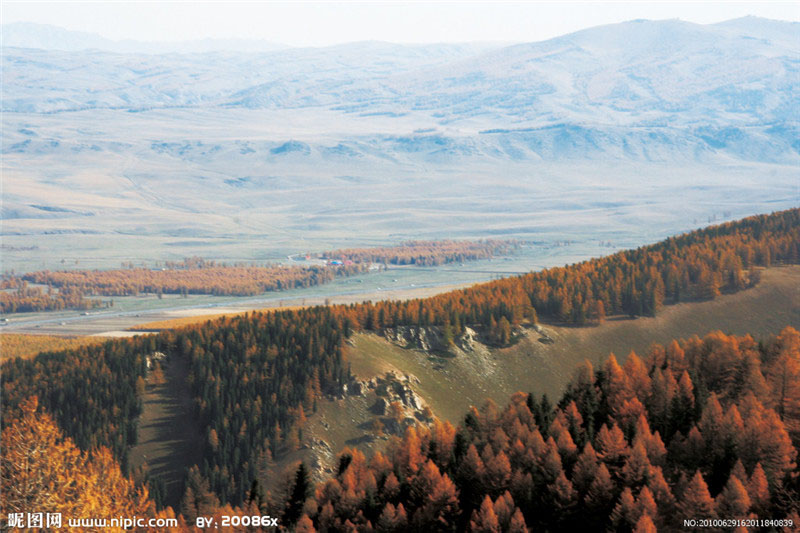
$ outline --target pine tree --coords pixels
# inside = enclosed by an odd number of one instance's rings
[[[779,416],[796,439],[800,434],[800,333],[792,327],[786,327],[776,339],[776,343],[780,346],[777,358],[768,368],[768,378],[772,391],[772,401]]]
[[[528,529],[526,525],[524,517],[522,513],[519,508],[517,508],[511,518],[509,526],[507,533],[528,533]]]
[[[306,500],[310,494],[311,490],[310,476],[304,463],[302,461],[296,470],[290,495],[283,515],[282,524],[290,526],[294,525],[300,519]]]
[[[304,513],[298,521],[296,526],[294,530],[297,533],[316,533],[316,528],[315,530],[312,520],[306,515]]]
[[[770,490],[768,481],[764,470],[759,461],[755,466],[747,484],[747,492],[751,500],[752,509],[761,516],[766,512],[770,499]]]
[[[619,499],[610,516],[611,524],[615,531],[631,531],[635,525],[638,519],[637,509],[635,500],[630,487],[625,487],[622,492]]]
[[[599,464],[597,456],[591,443],[587,443],[584,448],[583,452],[579,456],[573,470],[572,481],[575,487],[580,493],[585,494],[588,490],[590,485],[595,478]]]
[[[587,510],[595,523],[604,523],[610,512],[615,500],[616,487],[605,464],[601,463],[584,499]]]
[[[657,529],[650,516],[646,514],[643,514],[637,523],[635,528],[634,533],[657,533]]]
[[[450,531],[454,529],[460,510],[458,506],[458,492],[453,482],[452,482],[446,474],[440,476],[427,498],[424,505],[415,512],[412,519],[416,527],[422,528],[431,531]]]
[[[648,475],[652,468],[647,455],[644,445],[641,441],[637,441],[626,461],[621,471],[621,477],[627,487],[637,488],[645,484]]]
[[[390,503],[387,503],[380,515],[376,524],[376,531],[383,533],[398,533],[404,531],[407,526],[407,518],[402,503],[399,504],[397,508]]]
[[[599,431],[595,442],[598,452],[598,457],[608,468],[611,472],[615,474],[620,471],[630,452],[629,448],[622,431],[615,423],[610,430],[606,424]]]
[[[735,476],[731,476],[722,492],[717,498],[717,512],[719,516],[729,518],[746,518],[751,505],[749,496],[745,487],[739,479]]]
[[[658,515],[658,508],[652,493],[646,485],[641,490],[636,500],[636,516],[639,517],[644,514],[650,515],[655,522]]]
[[[684,518],[711,519],[716,517],[715,503],[711,495],[700,471],[698,470],[686,488],[678,506],[679,516]]]
[[[469,531],[476,533],[500,533],[500,525],[490,498],[487,494],[483,500],[480,509],[476,509],[473,513],[469,525]]]

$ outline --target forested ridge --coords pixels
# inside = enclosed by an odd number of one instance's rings
[[[196,414],[207,438],[203,444],[204,458],[201,471],[224,501],[239,503],[256,475],[259,457],[267,457],[279,447],[298,446],[304,413],[311,412],[320,395],[336,393],[351,376],[342,356],[342,342],[351,330],[346,320],[335,317],[329,308],[319,307],[280,313],[251,314],[152,336],[139,337],[54,353],[44,353],[32,360],[14,359],[3,363],[2,376],[4,409],[13,410],[28,397],[37,396],[42,405],[81,449],[88,450],[100,445],[110,448],[125,471],[127,467],[129,446],[136,442],[136,428],[146,373],[146,356],[158,351],[187,360],[191,368],[189,379],[195,398]]]
[[[487,327],[490,337],[501,338],[502,324],[514,326],[526,320],[544,319],[570,324],[581,325],[602,322],[607,315],[654,316],[663,305],[674,302],[712,299],[724,292],[736,292],[758,283],[759,273],[755,267],[800,263],[800,208],[767,215],[761,215],[696,231],[654,244],[563,267],[558,267],[490,282],[428,298],[405,301],[383,301],[372,304],[352,306],[348,313],[363,327],[374,330],[401,325],[439,325],[459,332],[465,325]]]
[[[349,333],[348,326],[322,306],[293,312],[260,314],[221,320],[212,327],[189,327],[176,334],[174,353],[191,361],[190,379],[201,424],[207,437],[200,473],[209,481],[211,490],[223,500],[239,505],[269,458],[284,447],[294,450],[301,445],[304,415],[312,413],[321,396],[337,394],[351,377],[343,357],[343,340]]]
[[[141,411],[140,394],[143,390],[146,371],[145,355],[155,351],[156,341],[155,337],[137,337],[132,339],[108,341],[98,345],[90,345],[58,352],[43,353],[30,360],[16,358],[3,362],[1,376],[4,413],[12,413],[27,398],[36,396],[40,404],[81,449],[88,450],[101,446],[108,447],[126,471],[129,447],[137,441],[137,419]],[[3,425],[7,425],[8,417],[3,416]]]
[[[647,520],[666,526],[688,490],[718,499],[734,477],[744,486],[769,484],[746,507],[763,516],[783,516],[795,512],[798,385],[800,380],[797,332],[790,330],[760,345],[751,339],[713,335],[652,350],[644,362],[633,356],[621,368],[613,358],[599,371],[583,368],[555,409],[523,396],[515,397],[507,415],[494,406],[469,414],[460,430],[438,422],[432,430],[412,430],[391,454],[366,462],[353,451],[343,462],[334,484],[315,494],[316,507],[288,498],[286,521],[344,530],[352,524],[384,530],[470,528],[473,520],[500,520],[504,529],[526,524],[534,529],[554,529],[588,520],[599,528],[608,526],[617,503],[644,501],[649,511],[623,509],[627,527],[648,527]],[[798,262],[800,209],[708,228],[646,247],[573,265],[493,282],[422,300],[324,307],[234,317],[149,336],[4,362],[2,372],[4,412],[14,413],[33,395],[81,450],[107,446],[126,472],[128,447],[134,443],[148,355],[158,351],[188,360],[198,420],[204,429],[203,462],[189,473],[183,511],[189,516],[218,507],[220,502],[253,507],[254,483],[269,455],[299,446],[305,419],[321,396],[337,393],[351,377],[341,347],[352,331],[402,324],[437,325],[454,331],[473,324],[500,345],[509,341],[504,328],[541,317],[570,322],[557,300],[608,302],[607,310],[623,312],[648,300],[647,286],[669,299],[708,298],[723,290],[739,290],[757,281],[755,266]],[[603,486],[594,488],[574,472],[581,459]],[[463,477],[467,457],[475,470],[474,477]],[[275,515],[276,500],[258,497]],[[714,420],[728,420],[723,429],[711,427]],[[312,494],[310,490],[295,490],[294,498]],[[699,291],[710,278],[713,292]],[[714,502],[701,512],[719,512]],[[3,416],[4,429],[15,417]]]

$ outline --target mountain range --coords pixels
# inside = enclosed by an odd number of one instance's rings
[[[3,26],[2,86],[5,235],[36,240],[65,229],[84,236],[94,233],[212,238],[268,235],[285,244],[305,239],[327,239],[364,227],[364,238],[383,242],[399,236],[532,235],[549,225],[541,217],[566,223],[563,231],[585,232],[599,208],[617,230],[641,233],[642,226],[661,235],[688,228],[697,217],[712,214],[715,200],[734,216],[797,204],[800,155],[800,24],[748,17],[705,26],[676,20],[640,20],[591,28],[542,42],[406,45],[367,41],[321,48],[292,48],[263,43],[207,43],[212,51],[191,44],[125,44],[60,29],[17,24]],[[686,210],[654,220],[648,205],[658,205],[670,198]],[[155,248],[168,256],[175,248]],[[188,223],[201,212],[204,220]]]

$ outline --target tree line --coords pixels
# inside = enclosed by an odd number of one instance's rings
[[[512,240],[500,240],[489,239],[474,241],[448,240],[426,241],[415,240],[405,242],[397,246],[364,248],[350,248],[324,252],[318,255],[322,259],[350,261],[357,263],[371,263],[401,265],[434,266],[450,263],[488,259],[494,256],[508,254],[518,247],[520,243]]]
[[[71,309],[90,309],[102,306],[103,302],[87,298],[91,296],[134,296],[142,294],[196,294],[230,296],[250,296],[269,292],[314,286],[332,281],[336,277],[353,275],[365,272],[370,263],[429,266],[488,258],[501,253],[507,253],[519,244],[514,241],[487,240],[483,241],[445,241],[412,241],[393,247],[335,250],[317,255],[322,258],[341,261],[347,264],[333,265],[266,265],[226,264],[198,257],[190,257],[180,261],[167,261],[155,268],[137,267],[132,262],[124,263],[120,269],[100,270],[36,271],[19,276],[4,274],[0,286],[0,309],[2,313],[32,312]],[[29,287],[28,282],[47,286],[46,291],[39,287]]]
[[[40,287],[30,287],[26,281],[17,279],[13,283],[15,287],[12,291],[8,289],[0,291],[0,313],[17,313],[72,309],[86,310],[103,306],[103,302],[86,298],[84,291],[71,287],[65,287],[56,291],[49,287],[45,290]]]
[[[247,266],[214,266],[184,269],[161,269],[135,268],[111,270],[80,270],[53,272],[42,271],[25,274],[23,280],[76,291],[84,295],[123,296],[138,295],[143,293],[160,294],[196,294],[238,296],[249,296],[271,291],[278,291],[317,285],[329,282],[339,276],[351,275],[364,271],[363,265],[335,266],[296,266],[275,265],[267,267]]]
[[[503,337],[499,329],[504,321],[513,326],[540,318],[567,324],[586,325],[600,323],[609,315],[654,316],[665,304],[713,299],[726,292],[736,292],[755,285],[760,281],[760,272],[756,267],[800,263],[800,208],[757,216],[692,232],[651,245],[562,267],[551,268],[519,276],[506,278],[427,298],[404,301],[386,301],[351,306],[341,311],[362,328],[374,330],[400,325],[443,326],[459,334],[465,326],[486,328],[495,337]]]

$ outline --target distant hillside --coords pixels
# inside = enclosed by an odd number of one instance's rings
[[[320,48],[293,48],[254,53],[231,52],[149,54],[14,48],[7,39],[2,58],[4,236],[10,268],[29,270],[56,267],[60,259],[87,261],[104,268],[126,260],[172,259],[189,255],[260,260],[284,256],[293,249],[352,247],[414,239],[514,237],[551,244],[554,240],[616,241],[632,247],[721,218],[730,219],[797,205],[798,136],[798,24],[750,18],[709,26],[672,20],[628,22],[594,28],[538,43],[401,45],[370,41]],[[569,257],[599,254],[596,246]],[[124,241],[119,250],[103,244]]]
[[[102,50],[108,52],[138,54],[197,53],[216,51],[264,52],[287,48],[283,45],[262,40],[242,39],[206,39],[177,42],[147,42],[131,40],[116,41],[104,38],[96,34],[69,30],[53,25],[22,22],[1,25],[3,48],[23,48],[68,51]]]
[[[4,84],[4,112],[44,112],[106,108],[139,111],[173,107],[294,109],[320,106],[363,116],[401,117],[409,114],[436,117],[441,125],[470,124],[483,135],[467,139],[449,134],[431,139],[453,153],[485,152],[503,140],[547,159],[562,158],[576,149],[589,152],[613,150],[627,157],[648,158],[670,145],[681,150],[727,151],[739,158],[776,161],[797,160],[797,107],[795,99],[799,69],[797,63],[799,24],[748,17],[715,25],[701,25],[675,20],[629,22],[593,28],[543,42],[491,48],[483,45],[394,45],[386,43],[355,43],[324,48],[264,50],[256,54],[215,53],[165,56],[120,56],[106,51],[143,48],[57,28],[18,24],[5,26],[4,68],[11,73]],[[406,139],[379,138],[385,150],[394,143],[397,149],[425,149],[426,136]],[[175,45],[154,44],[150,46],[174,52]]]

